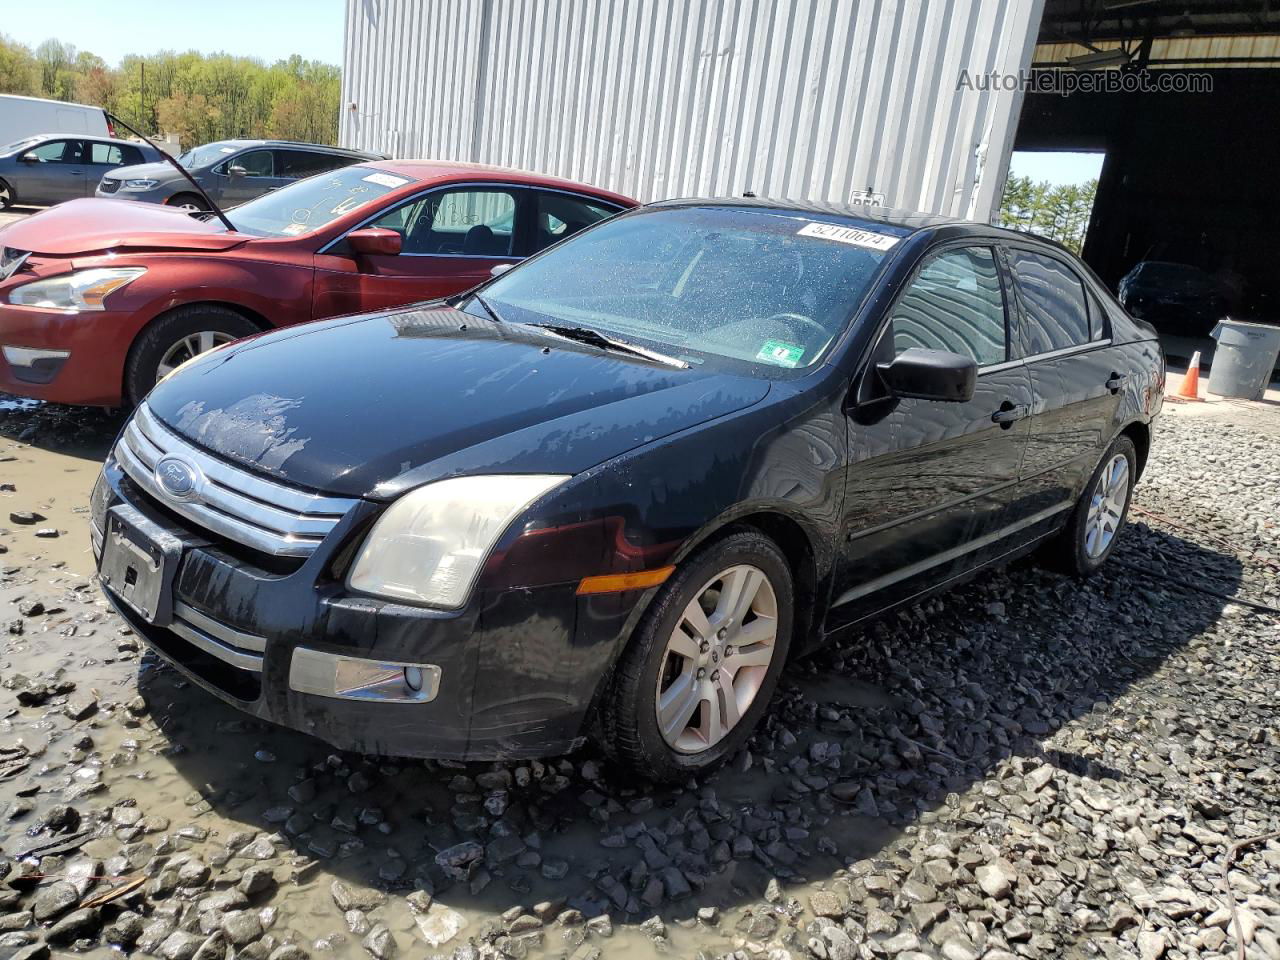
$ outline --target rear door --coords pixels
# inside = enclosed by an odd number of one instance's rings
[[[1011,301],[993,246],[980,243],[948,246],[927,255],[900,292],[860,382],[855,385],[858,403],[848,422],[850,461],[846,479],[843,554],[836,581],[831,618],[833,625],[854,620],[951,578],[995,552],[1017,522],[1021,507],[1020,468],[1027,440],[1032,388],[1023,362],[1012,357],[1008,314]],[[911,347],[945,350],[973,357],[980,368],[974,395],[968,403],[911,399],[876,400],[884,394],[874,367]]]
[[[82,161],[83,143],[77,139],[58,139],[45,142],[24,152],[21,156],[35,156],[33,161],[20,160],[21,173],[16,188],[20,202],[45,205],[85,196],[86,169]]]
[[[1109,321],[1088,284],[1064,256],[1037,247],[1012,245],[1006,250],[1018,302],[1015,343],[1027,366],[1035,401],[1022,477],[1038,509],[1073,505],[1098,462],[1114,430],[1124,378],[1112,354]]]
[[[444,186],[419,195],[362,225],[390,229],[402,234],[402,253],[395,256],[354,256],[343,238],[336,241],[316,255],[315,314],[316,318],[401,305],[453,295],[488,279],[493,266],[518,262],[523,245],[523,188],[496,184]]]
[[[135,148],[98,141],[89,140],[84,142],[84,196],[93,196],[102,176],[121,166],[138,164],[143,162],[141,151]]]

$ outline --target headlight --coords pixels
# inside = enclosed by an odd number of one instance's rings
[[[14,288],[9,295],[10,304],[78,311],[100,311],[105,309],[104,301],[107,296],[127,285],[146,271],[143,267],[89,269],[32,282]]]
[[[348,578],[348,585],[355,590],[391,599],[455,609],[463,606],[489,551],[508,526],[530,503],[569,478],[551,475],[460,476],[416,488],[395,501],[377,521],[364,543]]]
[[[159,184],[159,180],[149,179],[128,179],[123,181],[121,189],[125,191],[140,192],[153,189]]]

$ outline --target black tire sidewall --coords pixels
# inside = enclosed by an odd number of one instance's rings
[[[242,315],[225,307],[209,304],[180,308],[156,319],[135,340],[127,359],[124,380],[125,399],[135,405],[154,387],[160,362],[169,348],[184,337],[204,331],[212,331],[224,333],[237,339],[260,332],[260,328]]]
[[[187,192],[183,192],[175,195],[165,202],[166,205],[176,208],[180,207],[182,203],[190,202],[198,207],[198,212],[209,212],[210,209],[206,202],[198,194]]]
[[[0,177],[0,192],[7,188],[8,194],[7,199],[0,195],[0,210],[6,210],[16,205],[17,199],[17,195],[12,185],[7,181]]]
[[[627,714],[619,720],[627,726],[643,756],[644,772],[655,779],[671,781],[693,776],[716,766],[742,747],[767,709],[790,650],[794,622],[795,582],[785,556],[771,539],[752,531],[732,534],[705,547],[684,563],[664,588],[637,629],[626,655],[638,662],[638,679],[631,683],[632,689],[618,690],[615,700]],[[737,564],[749,564],[760,568],[770,580],[778,605],[778,629],[770,671],[752,703],[731,732],[715,746],[701,753],[689,755],[677,753],[666,743],[658,729],[655,708],[658,675],[663,663],[667,641],[689,601],[715,573]]]
[[[1078,503],[1072,529],[1073,566],[1080,575],[1086,576],[1097,570],[1110,556],[1119,540],[1127,522],[1127,517],[1136,479],[1137,459],[1136,447],[1127,436],[1120,436],[1110,445],[1097,466]],[[1115,535],[1105,551],[1099,557],[1093,558],[1088,555],[1086,544],[1089,504],[1105,469],[1116,454],[1124,454],[1128,461],[1128,488],[1124,507]]]

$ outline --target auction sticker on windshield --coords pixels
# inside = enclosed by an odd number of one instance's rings
[[[862,229],[846,227],[828,223],[811,222],[797,232],[798,235],[832,240],[864,248],[885,251],[890,249],[897,243],[899,238]]]
[[[410,181],[406,178],[403,178],[388,174],[376,172],[362,178],[364,181],[391,188],[399,187]]]
[[[780,341],[768,340],[762,346],[757,354],[756,359],[790,368],[797,367],[804,352],[804,347]]]

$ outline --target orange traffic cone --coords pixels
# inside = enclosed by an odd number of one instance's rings
[[[1200,401],[1204,398],[1199,397],[1200,351],[1194,351],[1190,363],[1175,396],[1181,400]]]

